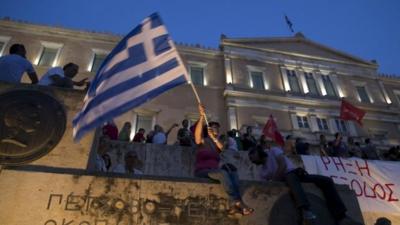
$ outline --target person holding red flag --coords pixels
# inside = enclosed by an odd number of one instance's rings
[[[272,115],[270,115],[270,117],[265,126],[264,125],[263,133],[265,136],[271,138],[274,142],[283,147],[284,145],[284,141],[283,137],[279,131],[275,122]]]
[[[354,106],[342,98],[341,106],[340,119],[345,120],[353,120],[357,122],[361,127],[362,125],[362,120],[366,113],[366,111]]]

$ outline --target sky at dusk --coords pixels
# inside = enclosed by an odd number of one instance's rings
[[[317,42],[362,58],[366,60],[376,59],[380,66],[380,72],[400,75],[400,0],[337,0],[333,1],[323,0],[278,0],[274,1],[264,0],[161,0],[66,0],[62,1],[50,0],[1,0],[0,9],[0,17],[7,17],[45,25],[55,25],[75,29],[105,31],[123,35],[131,30],[147,16],[154,12],[159,12],[165,23],[174,41],[213,47],[218,47],[220,35],[223,33],[229,37],[270,37],[289,36],[293,35],[289,30],[284,19],[284,14],[288,15],[293,24],[296,32],[300,31],[308,38]]]

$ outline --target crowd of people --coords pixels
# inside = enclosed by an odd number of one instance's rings
[[[326,199],[328,207],[337,224],[360,224],[349,217],[346,213],[346,208],[336,190],[332,179],[324,176],[308,174],[304,169],[295,166],[289,156],[295,154],[310,154],[309,149],[310,145],[302,139],[287,135],[284,146],[279,146],[264,136],[256,138],[251,127],[248,127],[243,135],[238,130],[231,130],[224,134],[220,134],[220,123],[212,121],[206,125],[204,107],[199,105],[200,119],[189,128],[189,120],[183,120],[182,125],[177,132],[176,145],[186,146],[195,148],[194,176],[219,181],[229,198],[229,203],[228,215],[251,215],[255,210],[244,203],[241,195],[238,174],[238,168],[235,164],[235,159],[240,158],[239,151],[247,151],[250,161],[261,168],[260,175],[262,180],[285,182],[294,197],[293,199],[300,213],[302,220],[308,224],[315,220],[317,216],[311,211],[310,204],[301,183],[313,183],[320,188]],[[147,133],[142,127],[130,140],[131,124],[127,121],[119,132],[114,122],[109,122],[102,128],[102,134],[106,139],[140,143],[152,143],[165,145],[171,131],[179,125],[174,124],[165,132],[161,125],[156,125],[153,130]],[[327,142],[325,136],[321,135],[320,154],[331,156],[349,157],[353,156],[371,159],[378,159],[372,157],[380,157],[369,139],[365,139],[365,145],[361,146],[349,138],[345,144],[341,135],[337,133],[332,141]],[[143,174],[139,168],[142,164],[135,151],[130,151],[125,154],[125,164],[119,164],[115,166],[110,166],[110,156],[100,151],[101,159],[98,167],[100,171],[108,171],[127,174]],[[359,146],[359,150],[355,150],[354,146]],[[392,151],[389,155],[396,155]]]
[[[74,88],[74,86],[85,86],[85,84],[88,89],[89,83],[86,78],[79,81],[74,81],[73,78],[78,74],[79,70],[79,66],[76,64],[71,62],[66,64],[62,67],[58,67],[60,66],[50,68],[39,80],[36,72],[32,64],[26,57],[26,50],[23,44],[13,44],[9,50],[9,54],[4,56],[0,57],[0,70],[1,72],[0,81],[11,83],[21,83],[24,74],[27,74],[32,84],[38,84],[44,86],[48,86],[68,88]]]

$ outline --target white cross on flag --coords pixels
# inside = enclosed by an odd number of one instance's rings
[[[85,99],[83,108],[76,116],[73,121],[74,133],[74,139],[78,140],[87,132],[124,113],[133,108],[138,106],[172,88],[187,82],[187,72],[166,29],[161,19],[156,12],[146,19],[119,42],[118,44],[105,59],[92,82]]]

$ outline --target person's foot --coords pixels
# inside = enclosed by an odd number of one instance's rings
[[[240,219],[243,215],[240,209],[238,208],[234,205],[232,205],[227,211],[227,216],[231,219]]]
[[[312,211],[308,210],[304,210],[302,211],[303,221],[303,225],[313,225],[315,224],[316,216]]]
[[[336,224],[341,225],[365,225],[362,223],[358,222],[347,216],[344,217],[344,218],[337,222],[339,223]]]
[[[252,214],[254,211],[254,209],[249,207],[246,205],[241,201],[238,201],[234,203],[234,207],[238,210],[240,210],[243,216],[247,216]]]

